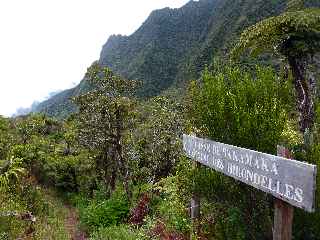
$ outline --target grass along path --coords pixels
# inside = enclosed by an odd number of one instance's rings
[[[34,239],[49,240],[83,240],[87,239],[85,233],[80,230],[79,227],[78,215],[76,209],[69,205],[64,202],[54,191],[42,188],[41,189],[45,202],[48,204],[48,214],[38,217],[35,227]]]
[[[69,234],[71,240],[85,240],[86,238],[86,236],[84,232],[79,229],[79,220],[78,215],[76,211],[73,207],[69,206],[67,206],[68,212],[67,218],[65,220],[65,227]]]

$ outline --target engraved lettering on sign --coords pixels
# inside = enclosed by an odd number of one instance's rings
[[[207,166],[245,183],[275,196],[276,197],[288,202],[293,205],[304,209],[311,212],[314,211],[315,181],[316,171],[316,166],[302,162],[287,159],[280,157],[254,151],[216,142],[191,136],[183,135],[183,144],[186,154],[193,159]]]

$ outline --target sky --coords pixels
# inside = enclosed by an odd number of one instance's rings
[[[153,10],[168,7],[175,8],[180,7],[190,0],[27,0],[0,0],[0,115],[9,116],[15,112],[18,107],[28,107],[36,100],[40,101],[46,98],[50,92],[71,88],[81,80],[90,64],[98,59],[102,46],[112,34],[130,35],[142,24]]]

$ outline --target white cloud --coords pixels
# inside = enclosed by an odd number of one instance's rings
[[[74,82],[79,82],[83,76],[87,68],[94,60],[98,59],[101,48],[110,34],[120,34],[129,35],[137,29],[148,16],[152,10],[167,7],[179,7],[189,1],[186,0],[106,0],[0,0],[0,115],[8,116],[14,112],[16,108],[29,106],[35,100],[43,99],[48,93],[58,89],[65,89],[71,87]]]

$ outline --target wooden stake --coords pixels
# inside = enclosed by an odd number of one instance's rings
[[[292,226],[294,211],[293,206],[279,199],[275,199],[274,208],[274,221],[273,236],[273,240],[291,240],[292,238]],[[283,147],[279,146],[278,146],[277,150],[278,156],[284,157],[287,158],[291,158],[291,155],[289,150]]]
[[[200,228],[199,222],[200,216],[200,198],[196,192],[193,192],[193,194],[190,203],[190,212],[192,224],[190,239],[192,239],[192,238],[195,233],[196,236],[199,232]],[[201,164],[198,162],[194,162],[194,170],[196,171],[200,168]],[[195,184],[194,182],[193,184]]]

